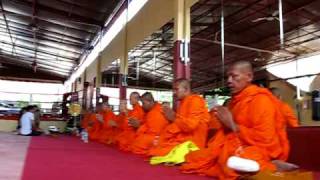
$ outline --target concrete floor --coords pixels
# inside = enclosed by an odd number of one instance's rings
[[[23,136],[15,135],[12,133],[6,133],[0,132],[0,180],[20,180],[21,178],[22,173],[29,143],[31,138]]]

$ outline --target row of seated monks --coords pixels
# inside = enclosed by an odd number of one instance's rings
[[[227,82],[232,94],[231,100],[227,106],[219,106],[209,110],[204,99],[199,95],[192,93],[189,81],[184,79],[177,80],[174,84],[174,95],[180,102],[175,111],[166,104],[160,104],[155,101],[151,93],[145,93],[140,97],[136,91],[130,95],[130,102],[133,108],[128,110],[126,101],[120,102],[120,115],[115,115],[106,103],[97,108],[97,113],[90,112],[86,113],[81,125],[88,130],[90,140],[106,144],[114,144],[121,150],[148,157],[163,156],[169,153],[174,147],[187,141],[193,142],[199,149],[188,153],[185,157],[185,162],[181,164],[180,169],[182,173],[193,173],[215,177],[219,179],[236,179],[246,174],[246,171],[242,171],[227,164],[231,157],[237,157],[240,162],[255,162],[260,166],[256,173],[263,171],[285,171],[297,168],[296,165],[286,162],[290,149],[286,131],[287,126],[297,127],[298,124],[293,112],[286,104],[281,101],[267,89],[252,84],[253,76],[252,65],[248,62],[243,61],[232,64],[228,69],[227,74],[228,78]],[[214,136],[207,140],[209,129],[216,129]]]

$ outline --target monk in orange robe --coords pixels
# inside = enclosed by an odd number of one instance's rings
[[[82,113],[81,126],[83,129],[87,129],[89,127],[90,117],[92,113],[90,110],[83,110]]]
[[[283,147],[288,140],[284,135],[285,128],[281,128],[285,119],[279,109],[279,105],[276,99],[268,90],[251,84],[253,77],[252,65],[249,62],[243,61],[232,64],[228,72],[228,85],[232,93],[232,99],[228,107],[215,107],[213,116],[220,121],[222,126],[215,135],[208,143],[208,147],[200,150],[189,153],[186,157],[186,161],[181,168],[182,172],[187,173],[196,173],[216,177],[220,179],[238,179],[240,171],[226,165],[229,158],[235,156],[248,160],[252,160],[258,164],[260,171],[268,170],[272,171],[286,167],[295,168],[292,164],[287,164],[284,162],[286,159],[287,149]]]
[[[275,97],[277,98],[279,106],[279,108],[281,112],[284,117],[284,121],[282,124],[278,124],[280,125],[280,129],[281,128],[287,129],[285,128],[290,127],[294,128],[299,126],[298,121],[298,120],[295,115],[295,114],[290,106],[282,100],[281,91],[279,88],[273,87],[274,88],[270,88],[270,90]],[[283,144],[284,144],[283,149],[284,147],[286,153],[283,154],[282,159],[287,159],[289,155],[290,149],[288,140],[284,138],[282,138]],[[281,135],[281,137],[286,137],[287,135],[287,131],[280,131],[284,134]]]
[[[145,109],[146,115],[144,116],[144,120],[142,126],[139,120],[133,118],[129,120],[130,127],[131,126],[135,128],[138,128],[135,137],[130,146],[131,152],[141,155],[147,155],[150,149],[151,148],[157,143],[159,136],[161,132],[168,124],[169,123],[165,117],[162,113],[162,108],[160,104],[154,101],[154,99],[151,93],[147,92],[148,93],[143,94],[141,98],[143,106],[144,111]]]
[[[208,123],[210,119],[210,116],[204,99],[198,95],[191,92],[190,82],[185,79],[178,79],[174,84],[174,95],[181,101],[178,108],[176,112],[175,112],[167,106],[164,105],[163,112],[168,120],[172,122],[171,124],[166,127],[160,136],[159,144],[155,147],[150,150],[149,155],[152,156],[163,156],[167,154],[176,146],[187,141],[191,141],[196,144],[200,148],[204,148],[207,140],[208,130]]]
[[[101,105],[99,105],[96,107],[96,111],[95,113],[91,113],[89,117],[87,118],[89,118],[87,132],[88,130],[89,139],[92,141],[94,141],[98,139],[100,135],[101,130],[103,127],[103,114],[101,110]]]
[[[269,89],[275,97],[276,96],[280,102],[281,107],[280,107],[283,114],[285,118],[286,124],[286,126],[291,127],[298,127],[299,125],[298,120],[295,115],[295,114],[291,107],[286,103],[282,101],[281,92],[279,88],[273,87]]]
[[[126,100],[125,102],[121,102],[120,106],[120,110],[119,121],[121,121],[121,126],[122,132],[117,136],[116,140],[120,150],[127,151],[129,151],[130,144],[132,143],[135,137],[136,131],[137,130],[129,125],[129,120],[131,119],[135,119],[139,121],[141,125],[143,122],[145,113],[142,107],[139,103],[140,97],[139,93],[133,91],[130,95],[130,104],[132,105],[133,109],[131,110],[127,110],[126,104]]]
[[[113,144],[115,141],[116,136],[119,134],[120,130],[118,127],[118,117],[113,113],[112,109],[107,103],[103,103],[102,105],[102,109],[103,125],[99,133],[98,141],[101,143],[108,144]]]

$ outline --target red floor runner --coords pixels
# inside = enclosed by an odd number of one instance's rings
[[[125,180],[129,179],[150,180],[162,180],[166,179],[185,180],[190,180],[213,179],[194,175],[186,175],[179,172],[176,167],[151,166],[140,157],[127,153],[121,152],[116,149],[99,144],[93,143],[86,144],[75,138],[62,136],[57,138],[47,137],[41,136],[43,137],[33,137],[29,147],[23,174],[23,180],[101,180]]]

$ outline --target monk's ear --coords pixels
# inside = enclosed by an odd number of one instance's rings
[[[248,81],[252,82],[253,80],[253,74],[254,73],[250,72],[246,75],[248,76]]]

